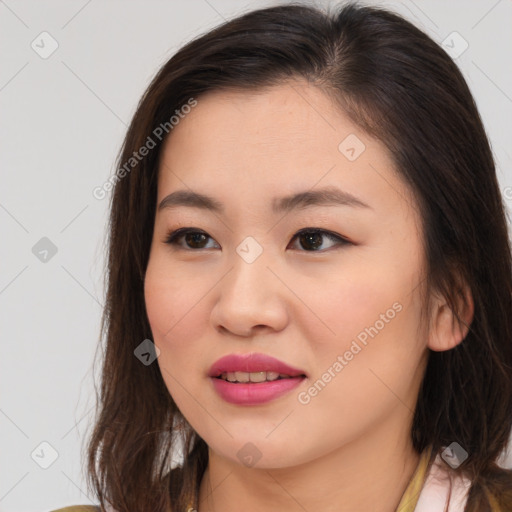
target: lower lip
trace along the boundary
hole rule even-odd
[[[227,402],[240,405],[252,405],[264,403],[277,398],[297,387],[306,377],[294,377],[258,383],[232,383],[219,378],[211,378],[216,392]]]

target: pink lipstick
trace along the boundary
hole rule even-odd
[[[277,398],[298,386],[307,376],[305,371],[293,367],[279,360],[267,355],[258,353],[232,354],[221,358],[212,365],[208,373],[216,392],[227,402],[240,405],[252,405],[261,404]]]

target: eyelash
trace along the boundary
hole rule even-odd
[[[212,239],[208,234],[203,231],[191,228],[182,228],[169,232],[163,242],[171,246],[175,246],[179,249],[190,251],[194,251],[209,250],[207,249],[199,249],[185,248],[179,245],[178,240],[188,234],[200,234],[204,235],[208,238]],[[353,245],[349,240],[341,236],[325,230],[317,228],[304,228],[295,233],[292,240],[303,234],[322,234],[327,238],[338,243],[338,246]],[[304,250],[299,252],[326,252],[336,247],[322,250]]]

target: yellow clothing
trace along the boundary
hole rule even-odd
[[[412,512],[415,510],[418,500],[426,479],[427,474],[427,470],[431,461],[432,447],[429,447],[422,452],[416,469],[406,489],[403,494],[398,506],[395,512]]]
[[[434,484],[430,483],[432,477],[437,475],[442,471],[444,471],[440,457],[432,457],[432,448],[428,447],[422,453],[417,467],[408,485],[403,494],[395,512],[414,512],[420,500],[420,508],[423,499],[423,505],[430,500],[430,496],[426,492],[434,490]],[[88,505],[79,505],[62,508],[50,512],[100,512],[99,507]],[[468,480],[460,479],[459,487],[464,490],[469,488],[470,483]],[[186,510],[195,508],[196,503],[190,503]],[[459,509],[453,509],[458,512]],[[421,508],[422,511],[427,509]]]

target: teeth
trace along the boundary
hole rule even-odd
[[[285,378],[290,378],[290,376],[285,374],[280,374],[277,372],[268,371],[270,372],[242,372],[238,371],[236,372],[225,372],[220,375],[220,379],[226,380],[230,382],[240,382],[245,383],[250,382],[259,383],[257,382],[272,381],[276,380],[280,377]]]
[[[228,379],[232,381],[235,380],[239,382],[249,382],[250,380],[250,375],[249,373],[237,371],[238,372],[231,373],[227,375],[234,376],[234,380],[232,377]]]

